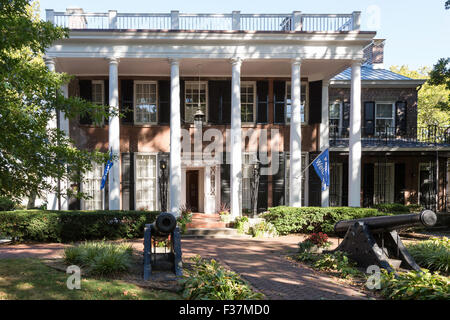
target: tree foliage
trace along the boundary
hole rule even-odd
[[[79,179],[80,175],[91,169],[92,161],[103,162],[107,155],[97,152],[77,149],[72,141],[60,130],[49,126],[50,122],[55,120],[57,113],[64,112],[67,118],[71,119],[79,115],[89,115],[98,121],[108,114],[103,106],[95,105],[77,98],[65,98],[61,91],[61,86],[68,83],[71,78],[66,74],[51,72],[46,68],[43,58],[46,49],[55,41],[68,36],[68,30],[53,26],[50,22],[41,21],[37,15],[37,7],[28,0],[0,0],[0,126],[1,130],[0,145],[0,194],[14,199],[34,194],[41,195],[49,191],[58,191],[55,182],[59,179]],[[67,190],[60,190],[63,195]]]
[[[423,84],[418,92],[418,125],[420,126],[435,125],[446,126],[450,125],[450,98],[450,89],[444,84],[438,84],[430,79],[430,77],[432,70],[428,67],[423,67],[418,70],[410,70],[408,66],[402,65],[404,66],[392,66],[389,70],[414,79],[427,79],[427,81]]]

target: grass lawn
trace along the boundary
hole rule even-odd
[[[179,295],[166,291],[144,289],[132,284],[117,280],[94,278],[85,278],[81,276],[81,290],[69,290],[66,286],[66,282],[69,275],[51,268],[46,265],[37,259],[26,258],[28,259],[4,259],[0,260],[0,300],[38,300],[42,299],[57,300],[150,300],[164,299],[166,300],[181,299]]]

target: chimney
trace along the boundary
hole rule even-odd
[[[383,69],[384,67],[384,49],[385,39],[373,39],[372,43],[365,48],[364,49],[364,63],[367,64],[371,65],[374,69]]]
[[[69,23],[68,28],[71,29],[86,29],[87,27],[87,22],[86,17],[82,15],[84,12],[82,8],[67,8],[66,10],[66,14],[69,15]]]

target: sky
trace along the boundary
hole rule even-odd
[[[110,10],[127,13],[167,13],[174,9],[186,13],[230,13],[234,10],[239,10],[243,13],[289,13],[293,11],[301,11],[305,13],[350,13],[354,11],[362,11],[362,30],[378,32],[376,38],[386,39],[384,64],[387,69],[393,65],[406,65],[415,70],[423,66],[431,66],[436,63],[439,58],[450,56],[450,10],[445,10],[444,4],[446,0],[384,0],[380,1],[368,0],[318,0],[312,1],[260,0],[256,1],[244,0],[209,1],[183,0],[158,1],[148,0],[40,0],[41,17],[45,18],[45,9],[53,9],[57,11],[64,11],[69,7],[81,7],[87,12],[106,12]]]

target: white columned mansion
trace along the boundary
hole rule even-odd
[[[228,205],[233,216],[240,216],[243,210],[249,210],[253,164],[257,154],[263,150],[269,160],[260,167],[271,168],[270,174],[261,174],[258,202],[258,209],[279,205],[301,206],[316,205],[333,205],[333,190],[321,191],[307,166],[320,152],[330,147],[330,128],[336,115],[328,112],[334,102],[330,94],[333,78],[350,68],[350,78],[345,85],[349,87],[349,108],[347,112],[348,146],[339,154],[348,167],[332,180],[342,189],[347,174],[346,192],[339,194],[349,206],[362,206],[362,127],[362,68],[365,64],[365,49],[371,46],[376,32],[360,30],[360,12],[345,14],[307,14],[297,11],[286,14],[244,14],[234,10],[232,14],[185,14],[174,11],[168,14],[120,13],[111,10],[106,13],[88,13],[80,9],[69,9],[65,12],[47,11],[47,19],[57,25],[70,28],[69,38],[58,41],[46,51],[46,62],[50,68],[73,75],[74,79],[64,89],[65,94],[84,98],[120,111],[122,116],[111,117],[102,124],[94,124],[88,119],[67,119],[61,114],[59,125],[75,142],[78,147],[112,152],[118,156],[109,174],[107,190],[100,192],[99,183],[103,167],[96,167],[82,182],[68,182],[69,187],[79,188],[91,194],[93,199],[81,201],[49,195],[51,209],[139,209],[157,210],[161,208],[162,163],[167,166],[167,209],[177,213],[182,206],[190,206],[196,212],[215,213],[224,205]],[[199,152],[205,151],[211,141],[219,141],[223,147],[211,160],[194,153],[193,157],[182,154],[192,145],[187,139],[199,136],[203,139]],[[204,117],[199,127],[194,122],[199,109]],[[342,120],[345,112],[341,109],[338,116]]]

